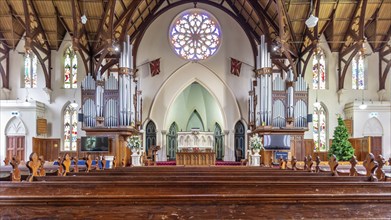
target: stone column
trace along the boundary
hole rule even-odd
[[[231,152],[232,150],[230,148],[230,134],[229,136],[230,131],[229,130],[225,130],[223,131],[224,133],[224,161],[229,161],[230,159],[230,155],[232,154]]]

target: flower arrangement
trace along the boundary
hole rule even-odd
[[[264,149],[262,142],[262,138],[257,134],[255,134],[251,137],[250,138],[250,147],[251,149],[260,150]]]
[[[140,149],[141,145],[141,141],[139,136],[131,136],[127,138],[127,146],[132,149],[132,148],[135,149]]]

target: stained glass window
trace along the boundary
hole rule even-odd
[[[68,47],[65,52],[64,57],[64,88],[77,88],[77,58],[76,54],[72,49],[71,47]]]
[[[76,151],[77,147],[77,109],[72,107],[70,103],[66,108],[63,115],[64,117],[64,139],[63,150],[66,151]]]
[[[315,145],[315,147],[314,151],[320,152],[324,152],[328,150],[327,147],[327,113],[323,104],[318,102],[316,102],[315,104],[314,102],[313,123],[313,137]]]
[[[205,10],[199,9],[189,9],[178,15],[173,21],[170,28],[169,36],[172,46],[177,54],[181,57],[187,60],[203,60],[215,54],[221,43],[221,32],[220,27],[216,18]]]
[[[27,53],[24,58],[24,84],[25,88],[36,88],[37,86],[37,57],[33,54]]]
[[[357,55],[352,60],[352,89],[358,89],[362,90],[365,89],[365,70],[364,59],[364,55],[363,51],[359,51]]]
[[[318,47],[315,52],[313,58],[313,89],[326,89],[326,72],[325,57],[324,53],[322,49]]]

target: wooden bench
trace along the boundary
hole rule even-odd
[[[276,218],[284,219],[292,218],[385,218],[391,215],[389,207],[391,200],[391,183],[382,181],[371,182],[373,173],[371,168],[375,162],[370,156],[366,163],[366,167],[371,173],[367,176],[332,176],[337,170],[325,172],[308,172],[308,170],[294,170],[258,167],[212,167],[130,167],[107,170],[93,170],[89,172],[69,173],[65,176],[33,176],[34,182],[15,183],[9,182],[0,182],[1,193],[0,198],[0,218],[45,218],[49,217],[64,218],[119,218],[154,219],[253,219]],[[331,162],[332,168],[337,166]]]
[[[137,218],[158,218],[175,213],[185,219],[193,218],[198,219],[203,218],[207,219],[214,218],[221,219],[232,218],[236,219],[241,218],[250,219],[273,218],[315,218],[378,218],[390,216],[391,212],[388,207],[391,201],[391,184],[386,182],[348,181],[334,181],[340,178],[349,178],[359,180],[363,177],[306,176],[310,181],[298,182],[296,176],[276,177],[271,180],[263,176],[237,179],[235,175],[225,172],[227,176],[217,177],[209,176],[206,182],[202,177],[192,177],[180,176],[176,178],[171,177],[166,180],[161,178],[150,179],[137,177],[127,176],[122,177],[114,176],[78,176],[54,177],[64,179],[64,182],[51,180],[43,182],[21,183],[1,182],[0,186],[2,190],[0,197],[0,210],[6,210],[11,215],[18,212],[18,218],[43,218],[49,215],[61,218],[72,216],[76,218],[118,218],[125,216],[137,216]]]

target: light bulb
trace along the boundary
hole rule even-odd
[[[367,108],[367,105],[363,103],[358,107],[362,110],[363,110]]]
[[[309,18],[306,20],[305,24],[306,24],[308,28],[312,28],[316,26],[319,19],[319,18],[314,16],[314,15],[311,14]]]
[[[78,106],[78,105],[75,101],[74,99],[73,103],[69,104],[72,106],[70,107],[77,108]]]
[[[81,17],[81,22],[82,24],[86,24],[87,22],[87,18],[85,14],[82,16]]]

